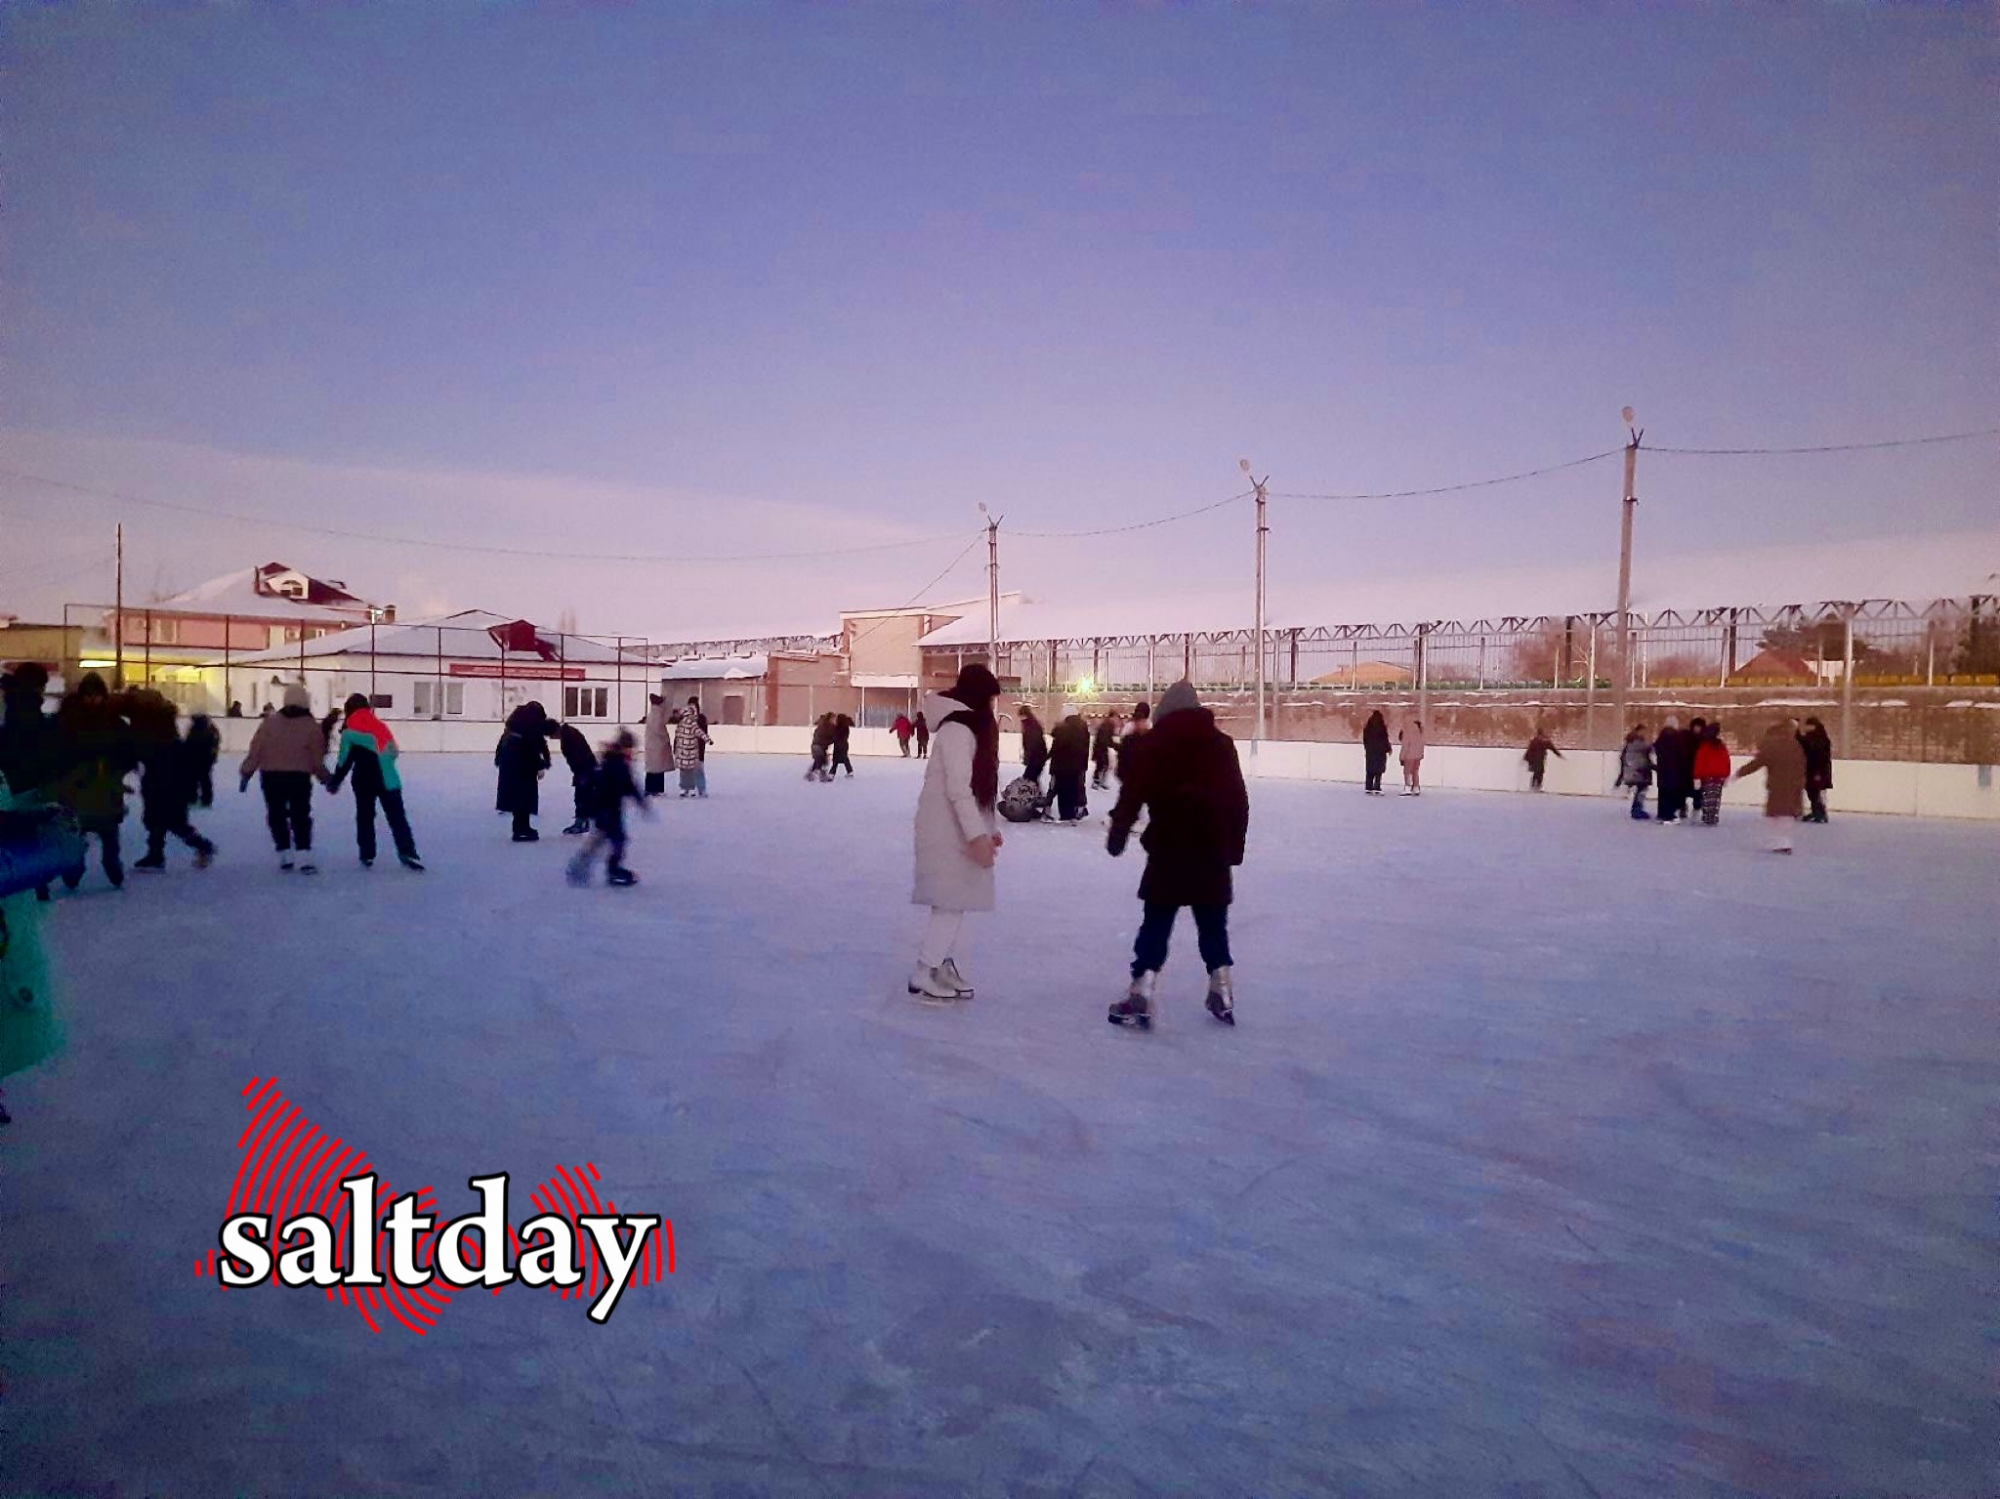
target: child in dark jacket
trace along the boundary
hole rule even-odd
[[[328,791],[337,793],[343,780],[351,774],[353,780],[358,848],[362,865],[371,868],[376,854],[375,809],[379,802],[387,820],[402,865],[416,873],[425,869],[419,858],[406,813],[397,761],[398,747],[391,731],[370,706],[368,698],[358,693],[348,696],[335,771],[328,783]]]
[[[588,885],[598,853],[608,847],[607,883],[618,887],[636,884],[636,876],[623,864],[627,837],[624,821],[624,803],[629,800],[646,807],[631,768],[631,753],[636,741],[629,731],[621,730],[615,739],[606,745],[592,783],[594,831],[568,864],[567,877],[570,885]]]
[[[565,762],[572,775],[574,816],[572,823],[563,829],[565,835],[583,834],[590,830],[593,802],[593,782],[598,769],[598,761],[584,734],[574,724],[564,723],[560,726],[558,743]]]
[[[187,744],[179,736],[173,704],[153,689],[142,688],[129,695],[129,712],[140,754],[142,820],[147,836],[147,853],[132,866],[143,871],[164,871],[166,838],[171,834],[195,852],[194,867],[204,869],[213,861],[215,846],[190,825],[189,814],[196,797],[196,776]]]

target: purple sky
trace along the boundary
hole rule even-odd
[[[1990,6],[1612,7],[1255,7],[687,6],[8,8],[0,12],[0,466],[259,518],[534,550],[704,555],[810,550],[974,531],[983,500],[1023,531],[1113,526],[1232,494],[1242,454],[1289,492],[1402,488],[1474,478],[1614,447],[1628,401],[1655,442],[1694,445],[1827,443],[1994,426],[2000,406],[2000,52]],[[549,619],[573,607],[585,629],[666,631],[828,625],[836,607],[903,602],[950,562],[961,542],[787,564],[561,563],[351,541],[91,500],[0,475],[0,608],[28,615],[109,591],[109,527],[127,521],[129,579],[140,594],[279,557],[415,611],[477,605]],[[1642,461],[1639,555],[1992,523],[1996,443],[1871,455]],[[1519,486],[1399,504],[1274,504],[1273,571],[1280,582],[1603,559],[1611,604],[1619,475],[1614,462]],[[1250,516],[1237,508],[1126,538],[1008,542],[1006,584],[1050,597],[1161,595],[1249,585]],[[977,548],[929,597],[983,590]]]

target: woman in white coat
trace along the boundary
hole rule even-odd
[[[993,867],[1001,839],[994,814],[998,790],[998,727],[991,708],[1000,686],[988,667],[976,663],[963,667],[952,689],[927,697],[923,711],[932,727],[931,750],[914,820],[914,904],[930,907],[930,915],[908,988],[928,1003],[972,998],[973,988],[960,971],[954,956],[967,912],[993,910],[995,889]]]
[[[670,722],[671,710],[662,693],[649,694],[649,707],[644,724],[644,793],[648,798],[664,793],[666,772],[674,762],[673,747],[673,727]]]

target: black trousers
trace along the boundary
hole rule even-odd
[[[213,785],[213,766],[204,766],[197,772],[196,795],[197,804],[204,808],[212,807],[214,798]]]
[[[1679,782],[1669,783],[1663,780],[1660,784],[1657,812],[1657,819],[1661,821],[1672,821],[1686,817],[1692,788],[1683,786]]]
[[[1180,906],[1149,901],[1144,904],[1143,920],[1135,943],[1132,976],[1161,969],[1166,961],[1171,936]],[[1207,970],[1232,966],[1227,929],[1228,905],[1196,905],[1191,907],[1196,925],[1200,955]]]
[[[524,810],[516,810],[512,814],[512,834],[517,837],[525,835],[534,831],[532,820],[534,814]]]
[[[1543,790],[1545,772],[1545,766],[1531,766],[1531,789],[1537,791]]]
[[[828,771],[829,777],[844,765],[849,776],[853,775],[854,771],[848,747],[836,743]]]
[[[929,742],[928,737],[917,740],[916,758],[927,758],[928,754]]]
[[[150,809],[145,818],[147,837],[147,860],[163,859],[167,837],[171,835],[198,853],[213,853],[214,845],[193,828],[188,819],[186,808]]]
[[[1056,799],[1060,819],[1064,821],[1074,821],[1086,813],[1086,795],[1083,773],[1078,771],[1060,773],[1052,777],[1054,794]]]
[[[1387,760],[1386,752],[1371,752],[1365,754],[1365,789],[1369,791],[1380,791]]]
[[[594,772],[573,772],[573,806],[575,822],[587,823],[591,816],[591,789],[594,782]]]
[[[372,861],[376,855],[375,809],[378,801],[388,822],[392,838],[400,858],[415,859],[417,854],[407,817],[401,789],[376,791],[356,785],[354,794],[356,811],[356,830],[359,855],[363,861]],[[523,821],[517,813],[517,826]]]
[[[648,797],[660,796],[664,793],[666,778],[664,772],[655,772],[647,771],[644,778],[644,794]]]
[[[114,886],[121,885],[124,877],[120,843],[120,822],[116,819],[85,818],[80,821],[84,836],[94,834],[98,837],[102,867],[107,878]],[[75,890],[85,874],[85,865],[80,859],[73,871],[64,874],[63,881],[66,888]]]
[[[295,848],[304,853],[312,848],[311,794],[312,778],[307,771],[265,771],[260,773],[260,789],[265,803],[268,825],[276,850],[282,853]]]
[[[1825,803],[1825,788],[1809,786],[1805,789],[1810,808],[1810,820],[1821,822],[1827,821],[1827,811]]]

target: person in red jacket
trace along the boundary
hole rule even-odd
[[[1702,724],[1699,730],[1692,764],[1693,778],[1698,789],[1702,826],[1717,826],[1722,793],[1731,773],[1730,754],[1721,738],[1719,722]]]

